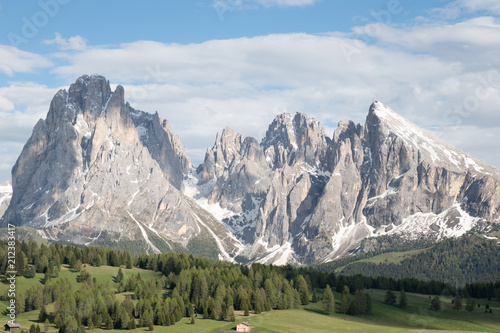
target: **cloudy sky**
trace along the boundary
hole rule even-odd
[[[163,118],[167,118],[186,146],[194,164],[201,162],[206,149],[213,144],[216,133],[228,125],[243,134],[261,139],[268,125],[277,113],[301,111],[320,120],[330,136],[340,119],[363,123],[370,103],[376,98],[414,122],[468,153],[500,168],[500,3],[496,0],[456,0],[452,1],[372,0],[339,1],[329,0],[251,0],[115,1],[41,0],[36,1],[0,1],[0,183],[10,179],[10,171],[38,119],[45,118],[51,99],[58,89],[66,88],[82,74],[101,74],[109,79],[113,87],[120,83],[125,87],[126,98],[134,108],[150,112],[158,111]]]

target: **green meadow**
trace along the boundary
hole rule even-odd
[[[475,300],[481,307],[476,307],[473,312],[459,311],[453,310],[450,297],[441,296],[442,311],[436,312],[429,310],[430,300],[429,295],[424,295],[407,293],[408,305],[407,309],[402,309],[395,305],[384,304],[385,290],[368,290],[373,300],[373,314],[358,316],[350,316],[340,313],[340,294],[335,292],[336,312],[331,315],[323,315],[322,302],[313,303],[296,310],[271,311],[256,315],[251,313],[248,317],[243,316],[242,312],[236,311],[236,322],[219,321],[199,318],[195,318],[195,324],[190,324],[190,318],[184,318],[171,327],[155,326],[154,332],[234,332],[237,322],[247,321],[252,324],[252,332],[326,332],[330,331],[341,332],[420,332],[424,330],[483,332],[500,332],[500,303],[486,300]],[[83,267],[100,283],[108,284],[112,288],[116,290],[118,284],[113,281],[119,268],[106,266],[96,267]],[[33,323],[38,324],[44,332],[43,323],[37,323],[39,310],[21,314],[16,320],[23,328],[28,329]],[[40,285],[44,274],[37,274],[35,278],[17,277],[16,284],[17,290],[25,290],[33,286]],[[159,277],[159,273],[138,268],[122,269],[125,280],[132,274],[140,273],[144,279]],[[77,273],[63,266],[58,278],[66,277],[74,284],[74,288],[79,288],[80,284],[76,282]],[[8,285],[0,284],[0,295],[6,295]],[[143,327],[132,330],[136,332],[145,332],[149,329]],[[493,313],[485,313],[486,303],[492,309]],[[54,304],[49,304],[46,309],[50,313],[54,308]],[[59,331],[51,324],[48,333]],[[0,304],[4,310],[7,305],[7,301],[2,301]],[[118,299],[125,297],[123,293],[116,295]],[[394,292],[398,298],[400,292]],[[93,329],[98,332],[106,330]]]

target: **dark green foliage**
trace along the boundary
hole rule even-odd
[[[325,312],[325,313],[329,315],[333,313],[335,309],[334,310],[335,306],[334,295],[329,285],[327,284],[323,294],[323,308]]]
[[[405,278],[413,278],[423,280],[438,280],[452,284],[457,287],[474,282],[494,282],[498,280],[498,273],[500,269],[500,251],[495,241],[484,239],[471,235],[466,235],[457,239],[453,238],[444,240],[427,250],[403,260],[400,264],[388,263],[382,263],[378,264],[366,262],[354,262],[348,265],[342,270],[343,274],[351,275],[360,274],[368,275],[372,277],[384,277],[396,279]],[[324,266],[322,269],[328,270]]]
[[[72,267],[74,271],[79,272],[82,270],[82,262],[80,260],[76,260],[76,261]]]
[[[91,274],[84,269],[82,270],[81,270],[80,274],[76,277],[76,281],[80,283],[87,281],[91,279]]]
[[[42,304],[38,318],[38,322],[42,323],[46,321],[47,319],[47,313],[44,305]]]
[[[195,323],[195,319],[196,318],[192,317],[191,318],[190,324],[194,325]]]
[[[372,299],[369,293],[367,291],[365,294],[365,302],[366,300],[365,306],[365,310],[366,314],[371,314],[372,312]]]
[[[119,283],[122,282],[124,276],[122,271],[120,267],[116,277],[115,278],[115,282]]]
[[[27,278],[34,278],[36,275],[36,269],[34,265],[32,265],[30,269],[26,275]]]
[[[45,319],[44,324],[44,331],[47,332],[48,332],[50,325],[49,319],[47,319],[49,318]]]
[[[392,291],[391,290],[387,290],[385,297],[385,302],[388,304],[395,304],[396,302],[396,297]]]
[[[314,289],[312,299],[312,303],[317,303],[318,301],[318,296],[316,290],[317,289]]]
[[[470,296],[467,300],[465,308],[465,310],[470,312],[474,311],[475,304],[475,300],[472,298]]]
[[[431,310],[436,311],[440,311],[441,309],[441,302],[438,296],[435,296],[431,301],[430,308]]]
[[[127,328],[127,329],[131,330],[136,329],[136,323],[134,318],[131,318],[128,323]]]
[[[350,302],[350,298],[349,289],[347,285],[345,285],[342,292],[341,307],[341,309],[342,313],[347,314],[349,310]]]
[[[149,331],[153,331],[154,329],[154,328],[153,324],[149,324]]]
[[[404,289],[401,289],[400,294],[399,303],[399,307],[403,309],[405,309],[407,307],[408,303],[406,293]]]
[[[462,301],[461,297],[457,295],[453,300],[453,309],[459,311],[462,309]]]
[[[36,333],[36,329],[35,324],[33,324],[30,326],[29,333]]]
[[[54,303],[54,323],[61,332],[74,332],[82,326],[110,329],[135,329],[136,319],[140,326],[147,328],[151,325],[172,326],[184,317],[193,318],[198,314],[204,318],[233,321],[235,310],[242,310],[247,317],[250,311],[257,313],[274,309],[285,309],[298,308],[309,301],[309,290],[313,291],[313,301],[318,301],[318,290],[323,289],[325,312],[334,313],[333,288],[342,292],[341,311],[353,315],[370,313],[373,308],[368,288],[387,289],[407,291],[454,295],[458,293],[486,297],[498,297],[500,289],[500,283],[480,283],[467,285],[463,290],[435,281],[422,281],[414,279],[395,280],[381,277],[371,278],[359,275],[347,276],[315,271],[306,267],[252,265],[248,267],[184,254],[170,253],[147,255],[143,254],[134,258],[126,252],[96,247],[84,248],[54,244],[43,248],[33,243],[18,243],[19,251],[26,251],[26,265],[40,266],[41,256],[49,258],[46,277],[52,271],[58,271],[61,262],[86,265],[100,264],[105,265],[135,265],[141,268],[161,272],[161,278],[143,279],[139,273],[123,278],[123,269],[119,269],[116,279],[121,280],[118,288],[119,292],[132,292],[122,301],[118,301],[113,290],[97,283],[96,279],[80,277],[87,275],[84,268],[78,276],[81,283],[78,288],[71,288],[71,284],[65,277],[18,293],[20,311],[30,311],[40,309],[40,322],[43,322],[43,304]],[[0,242],[0,254],[5,246]],[[330,292],[333,298],[329,302]],[[351,295],[350,290],[357,291]]]

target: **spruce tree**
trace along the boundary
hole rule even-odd
[[[454,306],[453,304],[453,309],[459,311],[462,309],[462,301],[461,297],[457,295],[454,299],[453,302]]]
[[[45,319],[44,324],[44,331],[47,332],[48,332],[50,325],[49,319],[47,319],[49,318]]]
[[[344,294],[342,296],[341,303],[341,307],[342,313],[346,314],[348,312],[349,308],[349,299],[348,295]]]
[[[117,276],[115,278],[115,282],[119,283],[122,282],[124,276],[123,273],[121,269],[121,268],[120,266]]]
[[[34,278],[36,275],[36,269],[34,265],[32,265],[27,275],[25,276],[28,278]]]
[[[297,288],[300,294],[300,298],[302,306],[303,305],[308,305],[309,303],[309,292],[308,285],[306,281],[302,275],[298,275],[297,280]]]
[[[440,300],[438,296],[435,296],[432,300],[431,302],[430,309],[434,311],[440,311],[441,309],[441,304]]]
[[[45,306],[46,305],[42,304],[38,318],[38,322],[42,323],[43,321],[44,323],[47,318],[47,313],[45,307]]]
[[[470,312],[474,311],[475,304],[475,300],[472,298],[470,296],[467,300],[465,308],[465,310]]]
[[[327,284],[323,294],[323,308],[326,314],[331,315],[334,311],[334,306],[335,304],[334,299],[334,295],[329,285]]]
[[[396,298],[394,294],[391,290],[387,290],[385,298],[385,302],[388,304],[395,304],[396,302]]]
[[[367,291],[365,294],[365,312],[368,314],[372,313],[372,300],[370,295]]]
[[[318,298],[316,290],[314,288],[312,299],[312,303],[316,303],[318,302]]]
[[[402,288],[400,292],[399,307],[403,309],[405,309],[406,308],[408,304],[407,303],[407,298],[405,290]]]

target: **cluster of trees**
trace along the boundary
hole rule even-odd
[[[456,287],[464,287],[467,283],[482,282],[488,283],[497,281],[500,268],[500,253],[496,241],[484,239],[471,235],[467,235],[456,239],[451,238],[443,241],[431,248],[416,255],[405,259],[400,264],[390,263],[382,263],[378,264],[366,262],[354,262],[348,265],[342,270],[343,274],[351,275],[362,274],[374,277],[383,276],[395,279],[412,278],[423,280],[433,279],[446,282]],[[496,297],[500,297],[499,293]]]
[[[356,290],[353,298],[351,295],[348,286],[344,286],[342,293],[341,306],[341,311],[345,314],[353,315],[357,315],[368,314],[372,312],[372,302],[370,294],[362,289]]]
[[[75,246],[55,244],[38,246],[35,242],[16,242],[16,254],[19,258],[18,273],[30,278],[37,273],[44,273],[43,284],[17,293],[18,312],[40,310],[39,322],[45,324],[50,317],[54,324],[63,332],[74,332],[84,326],[112,329],[130,329],[139,326],[149,327],[153,325],[173,325],[183,317],[191,317],[194,324],[196,315],[217,320],[235,321],[235,310],[243,310],[246,316],[251,311],[258,313],[264,311],[297,308],[310,302],[310,293],[313,292],[313,303],[319,300],[315,289],[324,289],[322,301],[325,313],[333,313],[335,309],[334,290],[341,293],[341,311],[346,314],[354,315],[370,313],[372,309],[371,295],[366,289],[387,289],[386,302],[396,304],[396,298],[391,290],[401,290],[399,304],[403,308],[407,306],[405,291],[428,294],[464,295],[468,297],[487,297],[500,291],[500,282],[469,284],[463,290],[439,281],[424,281],[416,279],[396,279],[379,276],[371,277],[360,275],[337,275],[332,272],[320,271],[306,267],[253,265],[249,267],[211,259],[176,253],[168,253],[133,256],[128,252],[96,247],[80,248]],[[98,266],[105,265],[120,267],[114,281],[119,283],[117,293],[131,292],[124,300],[118,301],[115,296],[115,290],[97,283],[85,269],[86,265]],[[77,281],[81,283],[81,288],[75,290],[66,278],[53,279],[58,276],[62,264],[66,264],[79,273]],[[130,269],[134,266],[159,272],[161,277],[145,280],[138,273],[125,278],[122,269]],[[55,302],[54,316],[47,316],[45,305]],[[0,272],[6,272],[6,263],[3,256],[0,260]],[[0,254],[6,250],[6,244],[0,241]]]
[[[403,309],[407,307],[408,306],[408,302],[405,290],[401,289],[399,297],[399,301],[398,303],[399,307]],[[386,293],[385,298],[385,303],[392,305],[396,304],[397,303],[397,299],[393,292],[389,289]]]
[[[27,277],[34,277],[36,273],[47,273],[51,276],[57,276],[62,264],[66,264],[78,271],[82,268],[82,264],[86,264],[96,266],[108,265],[117,267],[123,265],[128,268],[132,268],[134,263],[132,255],[128,252],[99,247],[87,247],[83,248],[55,243],[48,246],[44,244],[39,245],[33,241],[16,242],[16,265],[15,269],[18,275],[24,275]],[[3,275],[7,269],[7,243],[0,241],[0,275]]]

